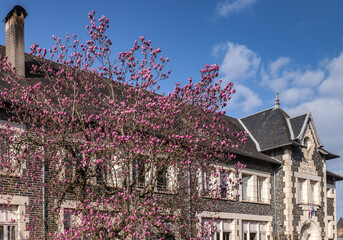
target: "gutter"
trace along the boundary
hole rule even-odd
[[[299,143],[296,142],[296,141],[293,141],[283,144],[271,147],[264,149],[263,149],[259,152],[263,153],[263,152],[278,148],[289,146],[294,145],[294,146],[303,147],[303,145]]]

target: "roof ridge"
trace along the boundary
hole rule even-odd
[[[241,118],[238,119],[242,119],[250,117],[261,113],[269,110],[273,110],[275,108],[273,107],[263,110],[260,111],[246,116]]]
[[[305,115],[309,114],[311,112],[306,112],[308,113],[299,114],[293,117],[290,117],[290,119],[292,119]]]
[[[237,119],[238,121],[246,132],[247,132],[252,141],[255,143],[256,149],[259,153],[261,150],[260,146],[258,142],[253,135],[245,125],[240,119]]]

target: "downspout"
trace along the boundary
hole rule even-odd
[[[190,239],[192,239],[192,214],[191,207],[192,209],[191,200],[191,180],[192,182],[191,177],[191,164],[190,162],[188,167],[189,183],[189,221],[190,235]]]
[[[43,156],[42,161],[43,164],[42,169],[42,210],[43,228],[43,239],[47,239],[46,236],[46,229],[47,225],[46,220],[46,203],[45,194],[46,190],[45,187],[46,177],[45,175],[46,171],[45,166],[46,168],[45,159],[45,149],[43,146],[42,153]],[[44,125],[43,127],[43,133],[45,132]],[[43,145],[45,142],[43,137],[43,139]]]
[[[43,157],[42,178],[43,178],[42,181],[43,185],[42,186],[42,210],[43,226],[43,239],[47,239],[45,238],[46,234],[46,224],[45,207],[46,209],[45,204],[46,204],[45,201],[45,164],[44,151],[44,147],[43,149]]]
[[[276,172],[277,172],[284,166],[282,165],[278,168],[274,169],[273,173],[274,183],[273,189],[274,189],[273,193],[274,197],[273,195],[274,201],[274,223],[273,230],[275,236],[277,232],[277,220],[276,203]]]

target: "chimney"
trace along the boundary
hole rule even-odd
[[[279,109],[280,108],[279,97],[279,93],[276,93],[275,104],[274,109]]]
[[[25,63],[24,40],[24,20],[27,15],[26,11],[22,6],[16,5],[8,14],[4,19],[5,23],[6,43],[6,56],[8,57],[8,61],[12,64],[12,67],[15,67],[18,75],[25,78]]]

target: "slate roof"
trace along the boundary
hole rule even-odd
[[[307,125],[309,123],[315,135],[317,135],[317,133],[310,113],[303,114],[292,118],[280,108],[273,107],[240,119],[241,124],[250,135],[251,138],[255,143],[257,151],[261,152],[289,145],[295,145],[300,147],[304,147],[301,143],[302,138]],[[340,157],[322,148],[323,146],[318,136],[315,137],[319,147],[319,151],[327,160]]]
[[[341,217],[338,222],[337,225],[337,229],[343,229],[343,218]]]
[[[233,144],[239,144],[239,148],[231,150],[229,151],[235,154],[248,157],[280,165],[281,163],[280,161],[273,158],[257,151],[255,144],[249,136],[246,142],[247,143],[243,144],[236,142],[234,138],[229,138],[233,140]],[[24,85],[33,85],[40,82],[42,82],[44,85],[45,79],[43,75],[32,75],[29,70],[33,64],[37,64],[37,61],[35,60],[35,56],[25,53],[25,61],[26,77],[21,80]],[[240,124],[238,119],[228,116],[224,116],[224,120],[229,124],[230,133],[237,132],[245,131],[241,124]],[[0,55],[5,57],[5,46],[0,45]],[[4,90],[8,86],[4,81],[0,81],[0,89]],[[54,63],[56,70],[60,64]]]
[[[289,119],[293,132],[294,136],[294,138],[297,138],[300,134],[305,121],[308,114],[303,114]]]
[[[343,180],[343,177],[342,176],[327,170],[326,172],[328,177],[329,176],[334,177],[336,181]]]
[[[290,144],[302,146],[296,141],[304,125],[308,114],[305,114],[291,118],[280,108],[270,108],[265,110],[240,119],[238,119],[228,116],[223,116],[229,125],[230,133],[235,132],[247,131],[249,135],[245,144],[240,144],[238,149],[231,150],[231,152],[235,154],[273,163],[278,165],[282,162],[262,153],[262,152],[282,146],[292,145]],[[33,85],[39,82],[45,82],[43,75],[32,75],[29,70],[33,64],[37,63],[34,56],[25,53],[26,78],[21,79],[24,85]],[[323,154],[329,159],[339,157],[321,148]],[[5,57],[5,46],[0,45],[0,54]],[[3,89],[6,87],[4,82],[0,80],[0,88]],[[54,63],[56,68],[61,64]]]
[[[248,137],[244,145],[236,142],[234,138],[232,138],[234,144],[235,143],[239,144],[239,149],[230,150],[233,154],[240,155],[261,160],[277,164],[279,164],[280,166],[281,162],[280,161],[266,155],[257,151],[256,146],[252,138]],[[228,116],[224,116],[224,119],[228,122],[230,130],[230,133],[239,132],[244,132],[245,130],[241,124],[240,123],[238,119]]]
[[[37,64],[38,63],[35,59],[35,56],[25,53],[25,66],[26,76],[25,78],[21,78],[21,81],[24,85],[28,86],[29,85],[33,85],[40,82],[44,82],[45,79],[44,79],[43,75],[38,75],[36,74],[34,75],[30,73],[30,70],[33,64]],[[2,57],[6,55],[6,50],[5,46],[1,45],[0,46],[0,54]],[[0,81],[0,88],[3,89],[6,87],[5,83],[4,81]],[[57,63],[53,63],[57,66],[59,65]]]
[[[262,152],[268,150],[279,147],[289,145],[295,143],[291,138],[289,124],[288,126],[287,120],[289,117],[282,109],[278,108],[270,108],[263,111],[240,119],[253,138],[255,139],[258,145],[258,150]]]

